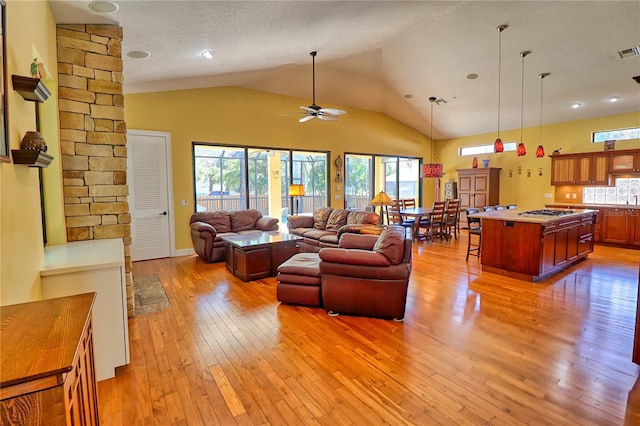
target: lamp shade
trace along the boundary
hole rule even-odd
[[[421,172],[421,178],[439,178],[443,176],[443,164],[439,163],[428,163],[422,165]]]
[[[499,138],[497,138],[494,143],[494,152],[496,153],[500,153],[504,152],[504,146],[502,140]]]
[[[526,155],[526,148],[523,142],[520,142],[517,147],[517,154],[518,156],[522,156]]]
[[[304,185],[302,184],[293,184],[289,185],[289,196],[304,196],[305,194],[304,189]]]
[[[545,154],[544,149],[542,145],[539,145],[536,151],[536,157],[540,158],[544,157]]]
[[[393,200],[383,191],[381,191],[371,200],[370,205],[377,206],[386,206],[393,205]]]

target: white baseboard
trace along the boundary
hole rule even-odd
[[[173,256],[171,257],[176,257],[193,255],[195,254],[195,250],[192,248],[188,248],[190,249],[184,249],[176,250]]]

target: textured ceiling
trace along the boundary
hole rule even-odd
[[[410,1],[143,1],[119,0],[119,11],[103,16],[88,10],[89,1],[50,1],[56,23],[111,23],[124,27],[123,55],[126,93],[234,85],[302,98],[301,105],[311,104],[311,51],[316,49],[316,102],[322,106],[354,107],[383,112],[429,136],[430,95],[448,101],[434,107],[433,139],[496,132],[498,123],[498,24],[510,25],[502,34],[501,100],[500,129],[519,129],[521,120],[522,62],[519,51],[532,50],[525,60],[524,85],[524,127],[540,125],[540,72],[552,73],[544,81],[543,120],[545,124],[630,112],[640,110],[640,85],[631,78],[640,74],[640,57],[618,60],[615,52],[640,44],[640,1]],[[148,50],[152,55],[145,59],[130,59],[125,53],[132,50]],[[212,60],[203,59],[200,54],[204,49],[217,52]],[[261,114],[278,114],[294,111],[255,111]],[[622,96],[620,103],[607,102],[611,96]],[[480,75],[475,81],[465,78],[470,72]],[[571,109],[572,102],[582,102],[582,108]]]

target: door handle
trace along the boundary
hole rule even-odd
[[[159,213],[159,215],[163,215],[166,216],[167,214],[167,212],[165,211],[161,213]]]

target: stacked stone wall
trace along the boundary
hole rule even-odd
[[[126,137],[126,125],[124,119],[123,70],[121,45],[123,32],[121,27],[109,25],[58,25],[57,32],[60,139],[62,159],[64,204],[65,210],[67,241],[113,238],[122,238],[124,242],[128,315],[133,315],[134,300],[130,253],[131,237],[130,225],[131,217],[127,200],[128,192],[126,169],[127,158]]]

